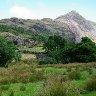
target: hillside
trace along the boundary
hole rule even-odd
[[[44,18],[40,20],[23,19],[16,18],[4,19],[0,20],[0,26],[8,26],[6,29],[6,30],[1,30],[2,28],[0,27],[0,32],[8,32],[13,34],[18,35],[22,37],[23,36],[24,38],[31,37],[31,35],[35,34],[35,36],[39,35],[40,36],[47,36],[55,34],[59,34],[60,35],[66,39],[78,42],[82,39],[80,38],[83,37],[87,36],[91,39],[96,42],[96,37],[95,39],[96,33],[96,24],[93,22],[87,20],[78,13],[76,11],[72,11],[68,13],[57,18],[53,20],[49,18]],[[23,34],[27,34],[27,36],[25,35]],[[6,28],[4,27],[3,27],[3,29]]]

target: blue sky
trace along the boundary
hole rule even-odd
[[[52,19],[59,17],[57,16],[63,15],[73,10],[76,10],[78,12],[87,19],[90,20],[95,21],[96,23],[96,0],[0,0],[0,19],[14,17],[22,18],[27,19],[33,19],[50,18],[54,18]]]

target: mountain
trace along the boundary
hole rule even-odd
[[[0,25],[7,26],[7,30],[3,30],[3,32],[11,32],[12,34],[16,33],[15,36],[18,33],[19,36],[21,36],[21,34],[26,34],[30,37],[30,34],[40,35],[43,36],[47,36],[51,35],[58,34],[65,38],[66,39],[73,41],[79,42],[81,39],[81,38],[86,36],[93,40],[95,43],[96,41],[96,23],[92,22],[88,20],[87,20],[78,13],[76,11],[72,11],[55,19],[54,20],[49,18],[44,18],[40,20],[22,19],[16,18],[4,19],[0,20]],[[9,28],[10,26],[11,28],[11,29]],[[1,32],[2,32],[2,30],[0,30]],[[23,35],[24,38],[25,35]]]
[[[96,34],[96,24],[93,22],[89,21],[84,18],[78,13],[76,11],[72,11],[67,14],[63,16],[58,17],[56,20],[57,21],[63,22],[64,23],[68,25],[72,33],[76,36],[75,39],[77,41],[78,41],[82,38],[80,37],[85,37],[86,36],[90,38],[91,39],[96,42],[96,36],[95,38]]]

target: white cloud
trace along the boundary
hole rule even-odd
[[[26,19],[33,19],[37,17],[31,12],[31,10],[25,7],[15,5],[15,7],[14,5],[11,9],[10,7],[10,13],[12,17],[16,17]]]

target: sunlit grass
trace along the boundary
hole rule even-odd
[[[26,50],[36,52],[44,52],[45,50],[41,47],[35,46],[37,47],[27,48],[20,48],[20,50]]]

